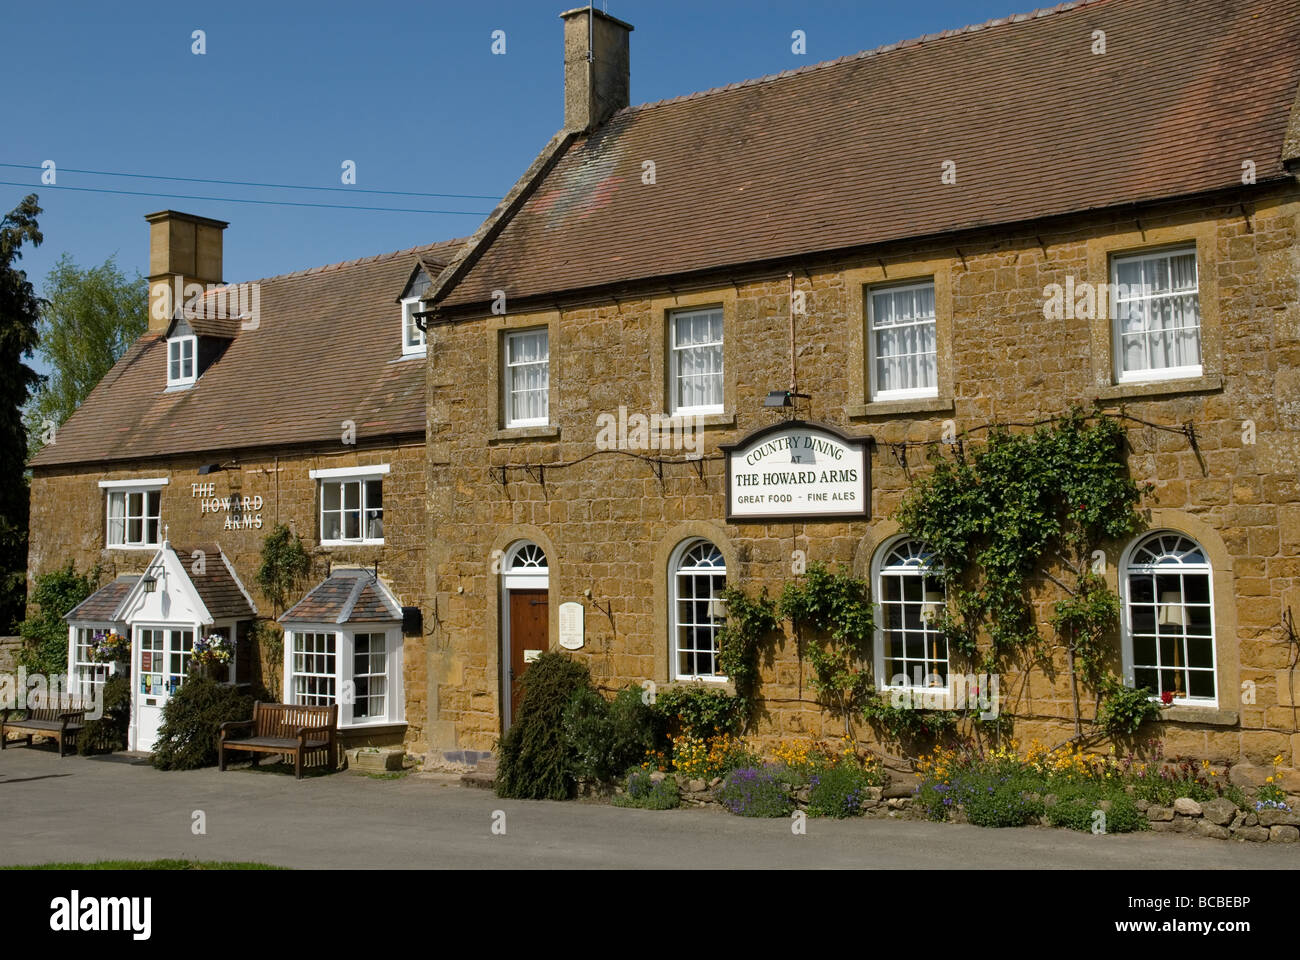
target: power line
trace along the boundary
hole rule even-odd
[[[326,203],[301,202],[206,196],[120,190],[105,188],[78,187],[53,184],[42,185],[0,180],[0,185],[18,186],[40,190],[51,189],[176,199],[197,200],[264,205],[279,205],[299,207],[324,208],[365,211],[418,213],[422,214],[488,216],[485,212],[376,207]]]
[[[436,198],[477,199],[497,200],[501,198],[494,195],[475,195],[363,189],[364,188],[327,186],[315,187],[311,186],[217,179],[212,179],[89,170],[65,167],[59,167],[58,171],[92,175],[170,181],[316,191],[331,191]],[[39,165],[0,162],[0,167],[24,169],[45,169]]]

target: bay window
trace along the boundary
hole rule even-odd
[[[404,702],[401,687],[402,654],[400,629],[396,625],[364,624],[344,627],[320,624],[292,628],[287,643],[292,652],[286,660],[286,688],[290,702],[305,705],[339,705],[339,724],[345,726],[403,722]]]

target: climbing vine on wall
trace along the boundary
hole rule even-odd
[[[851,722],[872,692],[871,678],[865,667],[870,655],[870,643],[874,630],[873,608],[868,584],[843,567],[833,572],[820,562],[809,563],[804,577],[785,583],[779,602],[779,611],[792,625],[802,656],[806,657],[813,669],[811,685],[832,713],[844,719],[847,737],[853,737]]]
[[[932,452],[933,473],[915,483],[896,515],[903,530],[926,543],[941,562],[950,605],[942,625],[953,649],[974,661],[980,654],[977,637],[990,638],[978,669],[994,673],[1006,657],[1020,653],[1044,660],[1047,655],[1034,620],[1030,594],[1032,581],[1052,581],[1065,595],[1056,602],[1051,622],[1066,651],[1074,700],[1076,735],[1081,731],[1078,681],[1103,692],[1102,640],[1116,625],[1120,604],[1102,574],[1105,544],[1125,538],[1142,528],[1137,504],[1150,487],[1137,484],[1127,473],[1124,431],[1115,418],[1076,409],[1060,419],[1028,433],[1013,434],[1005,428],[992,430],[985,444],[971,453],[959,442],[948,455]]]

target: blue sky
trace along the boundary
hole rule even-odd
[[[0,193],[0,207],[7,212],[29,191],[39,192],[45,245],[27,252],[21,264],[39,287],[56,256],[67,250],[81,265],[95,265],[114,253],[124,270],[147,272],[147,212],[170,207],[231,222],[225,236],[225,280],[251,279],[469,234],[562,123],[562,12],[566,0],[299,2],[66,2],[7,5],[2,15],[9,94],[0,105],[0,164],[35,165],[52,159],[59,168],[57,187],[40,185],[41,170],[0,166]],[[919,35],[1034,9],[1034,0],[914,0],[908,3],[811,0],[797,2],[611,0],[599,6],[632,23],[632,102],[653,101],[829,59]],[[196,196],[468,211],[475,215],[377,212],[79,192],[58,187],[88,187]],[[70,169],[341,188],[317,192],[88,175]],[[356,161],[357,188],[491,196],[485,199],[386,196],[345,191],[339,179],[344,160]],[[798,28],[807,34],[807,56],[792,54],[790,34]],[[491,54],[491,33],[506,30],[506,55]],[[195,29],[206,31],[206,54],[191,53]]]

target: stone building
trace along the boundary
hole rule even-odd
[[[424,335],[412,317],[416,296],[449,260],[457,242],[440,243],[236,285],[222,284],[222,239],[227,223],[170,211],[150,214],[150,327],[32,461],[30,577],[67,565],[99,572],[103,589],[69,615],[69,670],[91,683],[105,676],[88,655],[94,634],[112,630],[133,638],[131,746],[149,748],[163,704],[187,673],[195,639],[219,633],[236,641],[231,680],[262,680],[273,694],[312,703],[340,699],[344,741],[382,744],[423,736],[425,570]],[[277,605],[257,587],[263,539],[281,523],[302,539],[312,570]],[[252,625],[282,617],[283,640]]]
[[[602,684],[726,682],[715,661],[721,584],[780,590],[796,552],[867,576],[881,606],[872,667],[880,684],[894,683],[884,662],[946,673],[950,658],[924,616],[946,601],[925,575],[926,546],[901,540],[893,514],[925,457],[900,445],[991,422],[1031,422],[1095,401],[1174,431],[1129,425],[1131,476],[1155,487],[1143,506],[1146,532],[1111,547],[1105,575],[1123,599],[1122,630],[1112,640],[1111,665],[1127,681],[1173,695],[1157,731],[1169,753],[1268,765],[1279,753],[1297,790],[1296,646],[1283,615],[1300,607],[1300,259],[1296,162],[1300,155],[1300,2],[1118,0],[1073,3],[659,103],[629,106],[629,25],[587,7],[565,13],[565,126],[426,292],[430,603],[439,610],[428,647],[428,746],[489,749],[511,719],[515,682],[537,651],[565,644]],[[761,737],[837,734],[843,727],[812,702],[807,669],[788,642],[763,672]],[[1073,733],[1067,686],[1037,670],[1001,686],[1016,737],[1056,743]],[[810,497],[777,469],[729,490],[748,461],[820,472]],[[1075,297],[1114,286],[1126,291],[1100,310]],[[860,462],[862,472],[824,478],[821,469]],[[807,438],[813,452],[796,457],[782,437]]]

